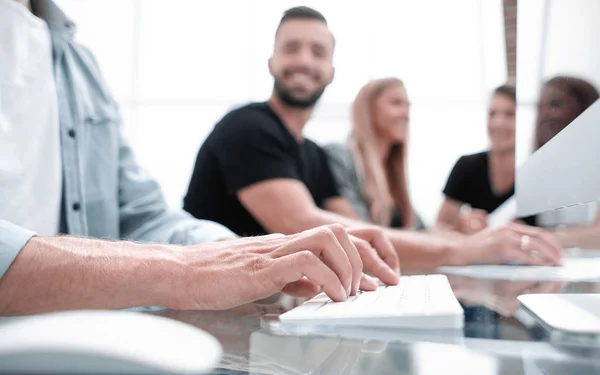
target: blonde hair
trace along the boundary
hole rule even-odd
[[[400,144],[392,147],[383,166],[377,148],[377,137],[374,126],[373,117],[374,104],[379,95],[389,88],[399,86],[404,87],[403,81],[396,78],[385,78],[372,81],[363,86],[352,104],[352,130],[349,141],[349,145],[354,157],[358,176],[363,182],[363,197],[367,202],[372,222],[380,225],[389,226],[391,221],[391,214],[395,205],[402,215],[404,227],[414,227],[416,220],[409,198],[406,160],[407,144]]]

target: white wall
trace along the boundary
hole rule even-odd
[[[127,134],[140,160],[161,182],[170,206],[179,207],[186,189],[197,150],[216,121],[231,107],[252,100],[265,100],[270,93],[272,82],[267,70],[267,60],[271,53],[275,28],[284,10],[300,3],[286,0],[229,0],[213,1],[175,0],[60,0],[58,2],[78,25],[78,38],[96,53],[108,82],[122,106]],[[486,106],[491,90],[506,80],[501,0],[463,0],[450,2],[446,0],[375,0],[371,1],[307,0],[301,4],[315,7],[327,17],[337,40],[335,82],[329,87],[306,130],[308,136],[321,143],[345,141],[349,128],[349,105],[361,86],[369,79],[391,75],[397,76],[405,81],[413,105],[411,114],[410,181],[414,204],[427,223],[433,222],[441,200],[441,191],[451,167],[460,155],[487,148],[486,123]]]

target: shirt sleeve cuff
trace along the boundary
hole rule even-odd
[[[199,220],[201,225],[197,234],[195,243],[199,243],[212,242],[238,238],[233,232],[224,226],[218,223],[210,221],[204,220]]]
[[[0,279],[2,278],[21,250],[29,240],[32,237],[36,235],[36,233],[13,224],[4,220],[0,220]]]

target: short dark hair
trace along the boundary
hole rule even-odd
[[[298,6],[289,9],[285,11],[280,21],[276,31],[276,36],[283,23],[289,20],[315,20],[323,23],[326,25],[328,25],[327,21],[323,14],[316,10],[312,8],[305,6]],[[332,36],[335,45],[335,37]]]
[[[494,95],[502,95],[511,99],[516,103],[516,91],[515,86],[505,84],[498,87],[494,90]]]
[[[312,8],[303,6],[294,7],[289,9],[285,11],[280,21],[279,28],[285,21],[295,19],[301,19],[316,20],[322,22],[327,25],[327,21],[325,17],[318,11]]]

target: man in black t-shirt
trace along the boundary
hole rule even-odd
[[[291,133],[268,103],[254,103],[232,111],[218,123],[203,145],[199,153],[184,208],[196,217],[210,217],[242,236],[262,235],[269,231],[247,210],[238,197],[238,191],[243,197],[245,188],[264,181],[279,180],[285,185],[290,184],[290,189],[297,189],[299,185],[303,185],[319,208],[326,208],[327,203],[339,196],[322,149],[313,142],[307,139],[298,140]]]
[[[210,217],[242,236],[251,236],[269,233],[295,233],[322,225],[339,223],[336,218],[328,217],[324,209],[334,209],[340,199],[323,150],[313,142],[302,137],[302,130],[312,113],[315,104],[333,78],[334,69],[332,64],[334,39],[323,16],[316,11],[305,7],[297,7],[286,11],[278,28],[273,56],[269,61],[269,69],[275,80],[273,95],[267,103],[255,103],[236,109],[229,113],[217,124],[200,149],[184,204],[184,209],[196,217]],[[399,268],[398,256],[391,243],[379,228],[359,224],[347,230],[366,268],[385,282],[397,284]]]
[[[532,228],[516,226],[482,232],[476,235],[449,238],[377,227],[342,215],[352,212],[350,202],[339,196],[324,153],[319,146],[303,137],[302,130],[312,114],[315,104],[334,77],[333,56],[335,40],[323,16],[311,8],[299,7],[286,11],[277,29],[273,54],[269,61],[269,70],[274,79],[273,93],[267,103],[255,103],[236,109],[225,116],[216,126],[199,151],[188,192],[184,200],[184,208],[194,216],[222,223],[240,235],[256,235],[266,233],[294,233],[322,225],[338,223],[346,227],[367,269],[386,282],[396,280],[397,276],[391,269],[399,267],[398,254],[402,257],[403,265],[409,267],[434,267],[442,265],[513,261],[537,264],[554,264],[560,259],[558,246],[547,235]],[[542,257],[537,258],[503,239],[502,231],[518,232],[521,236],[536,236],[531,248]]]

